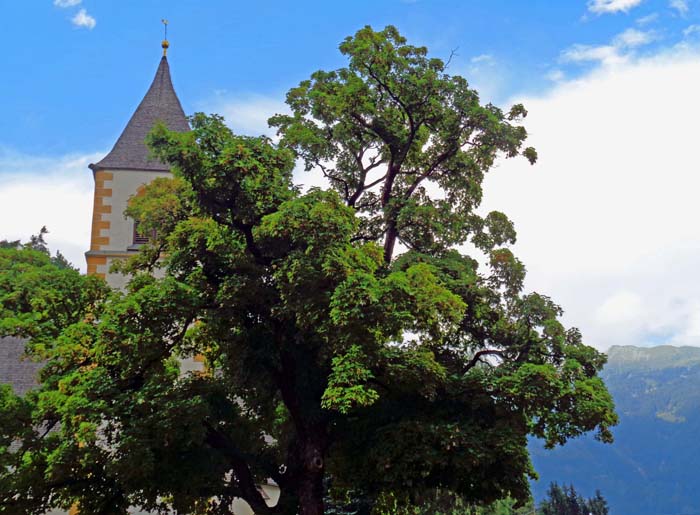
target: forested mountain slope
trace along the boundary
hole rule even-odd
[[[700,348],[663,346],[651,348],[617,346],[610,349],[608,363],[602,374],[614,398],[621,421],[615,432],[615,444],[605,446],[588,436],[571,442],[562,448],[547,452],[537,440],[531,443],[534,464],[540,475],[540,480],[532,486],[536,499],[542,498],[550,482],[572,483],[584,494],[591,495],[598,488],[609,501],[612,515],[700,515]]]

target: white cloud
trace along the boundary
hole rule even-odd
[[[621,12],[627,12],[641,4],[643,0],[592,0],[588,2],[588,10],[597,14],[601,14]]]
[[[93,190],[93,178],[87,165],[98,160],[105,154],[70,155],[53,158],[30,156],[15,153],[0,147],[0,239],[25,240],[45,225],[50,230],[47,240],[52,251],[59,250],[74,264],[85,270],[84,252],[89,248]]]
[[[554,69],[547,73],[545,77],[549,80],[555,82],[560,82],[564,80],[565,79],[565,75],[563,71],[559,69]]]
[[[607,65],[619,64],[625,61],[626,57],[622,55],[619,48],[613,45],[605,45],[597,46],[577,44],[561,52],[561,61],[565,63],[580,63],[584,62],[597,61]]]
[[[77,13],[71,20],[74,26],[79,27],[83,27],[92,30],[96,25],[96,20],[93,16],[89,15],[85,9],[80,9]]]
[[[697,34],[700,33],[700,25],[696,24],[692,24],[685,29],[683,30],[683,34],[686,38]]]
[[[657,39],[657,34],[653,31],[642,31],[634,28],[630,28],[615,36],[609,44],[596,46],[592,45],[577,44],[570,47],[562,52],[560,58],[562,62],[567,63],[599,62],[605,65],[616,65],[624,63],[632,56],[635,49],[648,44]]]
[[[602,324],[611,325],[621,323],[629,323],[639,319],[643,312],[643,303],[641,298],[636,294],[629,292],[623,291],[614,294],[604,301],[602,305],[596,310],[596,317]]]
[[[670,0],[669,5],[672,9],[676,10],[681,16],[685,16],[689,10],[688,0]]]
[[[470,61],[473,64],[492,64],[494,63],[494,59],[492,55],[490,54],[482,54],[471,58]]]
[[[613,41],[613,45],[619,48],[634,48],[648,44],[655,40],[657,37],[655,32],[651,31],[642,31],[633,28],[629,28],[616,36]]]
[[[264,135],[275,138],[275,130],[268,127],[267,120],[275,114],[289,112],[282,95],[275,97],[252,94],[243,94],[237,95],[222,91],[217,93],[211,98],[199,103],[198,109],[210,113],[220,114],[225,118],[227,125],[237,133],[253,136]]]
[[[505,160],[486,178],[484,210],[500,209],[512,217],[520,236],[514,250],[528,267],[527,288],[550,295],[566,309],[566,322],[581,327],[587,342],[604,349],[613,344],[653,344],[664,343],[700,345],[700,278],[696,270],[700,259],[700,205],[696,200],[700,185],[696,122],[700,117],[700,102],[696,101],[700,84],[700,48],[681,46],[646,57],[631,57],[615,66],[600,66],[576,80],[559,83],[541,97],[520,98],[530,113],[525,123],[541,159],[532,169],[522,160]]]
[[[80,4],[82,0],[54,0],[53,4],[58,7],[65,8],[72,7]]]
[[[657,13],[651,13],[651,14],[641,17],[636,20],[636,23],[641,26],[644,26],[654,22],[659,19],[659,14]]]

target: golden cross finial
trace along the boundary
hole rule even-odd
[[[161,22],[163,23],[164,27],[164,39],[162,43],[163,52],[163,56],[167,56],[167,50],[169,46],[169,43],[167,39],[167,34],[168,20],[166,19],[162,19]]]

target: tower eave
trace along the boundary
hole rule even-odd
[[[99,163],[92,163],[87,166],[94,172],[101,171],[113,171],[117,170],[132,171],[144,171],[163,172],[167,172],[171,170],[171,167],[165,164],[158,162],[136,167],[137,166],[105,166]]]

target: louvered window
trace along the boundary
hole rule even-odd
[[[139,221],[134,221],[133,240],[133,245],[139,245],[148,243],[151,239],[155,237],[155,230],[150,234],[145,234],[139,230]]]

